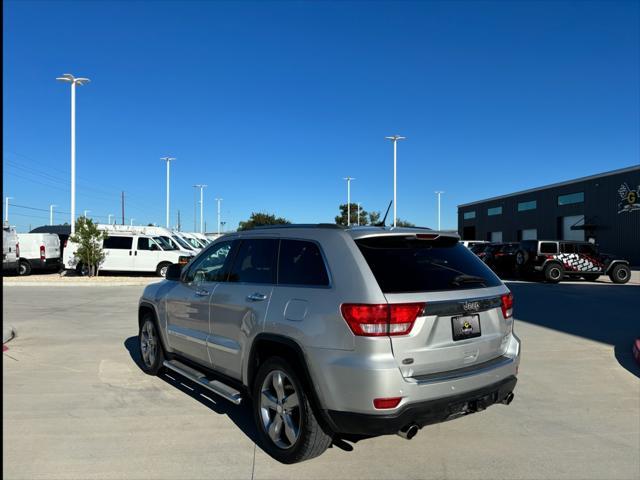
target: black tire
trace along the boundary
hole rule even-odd
[[[330,445],[332,441],[332,436],[325,432],[317,420],[307,394],[297,373],[287,360],[279,357],[271,357],[261,365],[256,375],[252,389],[253,399],[253,413],[262,449],[272,457],[282,463],[291,464],[307,460],[321,455]],[[289,395],[282,395],[282,403],[275,395],[271,394],[272,403],[279,406],[279,410],[263,405],[263,386],[266,380],[268,386],[276,385],[269,378],[280,374],[284,374],[281,383],[283,392]],[[285,417],[289,418],[293,425],[298,424],[296,441],[290,442],[285,426]],[[281,429],[275,429],[280,442],[286,445],[278,445],[270,436],[266,424],[271,425],[277,422],[279,416]],[[292,392],[297,395],[297,405],[287,411],[286,404],[286,399],[291,397]],[[268,395],[267,388],[264,392]]]
[[[167,268],[172,264],[169,262],[162,262],[157,266],[156,273],[157,275],[164,278],[166,277],[166,272]]]
[[[586,274],[582,275],[582,277],[584,280],[592,282],[596,281],[600,276],[600,274]]]
[[[517,268],[522,268],[527,262],[529,258],[529,253],[525,250],[519,250],[516,252],[515,259],[515,264]]]
[[[31,264],[26,260],[20,259],[19,262],[17,271],[19,276],[27,276],[31,274],[32,270]]]
[[[609,271],[609,277],[613,283],[622,284],[627,283],[630,279],[631,275],[631,271],[629,267],[625,264],[617,264]]]
[[[553,283],[557,283],[561,281],[564,276],[563,269],[562,265],[556,262],[553,262],[546,265],[544,269],[544,275],[547,282]]]
[[[150,375],[156,375],[162,367],[165,358],[163,346],[154,316],[150,313],[145,313],[140,323],[139,333],[138,337],[140,356],[140,364],[143,371]]]

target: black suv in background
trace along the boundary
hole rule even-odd
[[[491,243],[493,244],[486,245],[484,249],[474,253],[488,266],[494,271],[500,273],[512,274],[515,270],[515,256],[519,247],[519,243]]]
[[[588,242],[570,241],[525,240],[521,242],[515,254],[515,265],[518,273],[523,274],[542,273],[547,281],[554,283],[560,282],[564,277],[581,277],[588,281],[595,281],[602,275],[608,275],[613,283],[625,283],[629,281],[631,274],[628,261],[616,258],[611,255],[600,253],[595,245]]]

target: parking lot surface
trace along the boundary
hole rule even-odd
[[[508,284],[515,296],[516,332],[523,341],[523,353],[515,399],[510,406],[494,406],[485,411],[443,424],[426,427],[410,442],[395,435],[362,440],[347,449],[334,446],[317,459],[291,466],[279,464],[255,446],[253,422],[247,405],[235,407],[173,374],[150,378],[137,367],[137,300],[144,286],[70,288],[66,287],[4,287],[3,322],[15,325],[17,334],[3,354],[3,477],[9,479],[68,478],[97,479],[124,478],[149,479],[299,478],[312,479],[372,478],[603,479],[640,479],[640,370],[630,354],[633,340],[640,335],[640,287],[635,285],[543,284],[520,282]]]

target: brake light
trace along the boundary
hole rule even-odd
[[[343,317],[354,334],[358,336],[379,336],[404,335],[410,332],[417,317],[423,312],[425,303],[408,303],[404,304],[342,304],[341,311]]]
[[[40,248],[40,258],[43,262],[46,258],[45,251],[45,246],[41,245]]]
[[[503,315],[505,319],[512,317],[513,313],[513,303],[514,301],[512,292],[501,296],[501,307]]]
[[[377,409],[386,409],[395,408],[399,404],[403,397],[392,397],[390,398],[377,398],[373,400],[374,407]]]

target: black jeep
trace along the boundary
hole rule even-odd
[[[613,283],[625,283],[629,281],[631,274],[628,261],[615,258],[611,255],[600,253],[595,245],[588,242],[570,241],[524,240],[520,244],[515,256],[515,262],[518,272],[523,275],[535,273],[542,273],[548,282],[556,283],[567,277],[572,278],[581,277],[588,281],[594,281],[604,274],[608,275]]]

